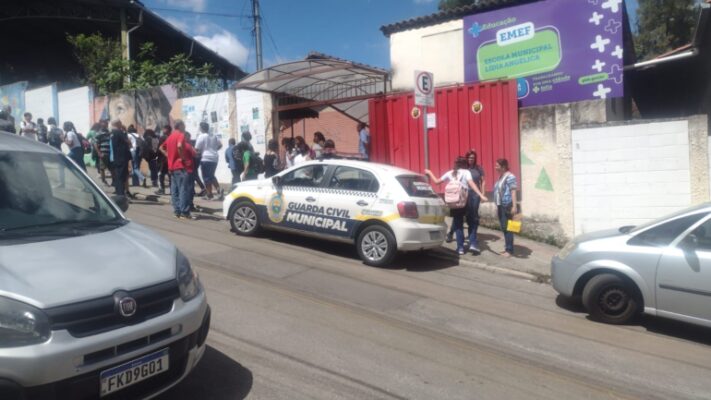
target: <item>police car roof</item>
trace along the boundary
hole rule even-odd
[[[57,150],[48,145],[43,143],[13,134],[4,132],[0,132],[0,151],[17,152],[24,152],[47,153],[51,154],[56,153]]]
[[[381,173],[394,176],[405,175],[421,175],[420,173],[390,165],[365,161],[341,159],[327,159],[329,160],[309,161],[308,164],[323,164],[343,166],[348,166],[358,168],[369,169]],[[306,165],[307,163],[301,164]]]

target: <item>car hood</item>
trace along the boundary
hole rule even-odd
[[[263,186],[267,185],[271,187],[272,183],[271,179],[257,179],[255,180],[250,180],[237,183],[233,188],[237,190],[241,188],[248,187],[254,187]]]
[[[596,231],[587,233],[580,235],[575,238],[575,242],[579,243],[593,240],[604,239],[624,235],[626,234],[620,233],[619,229],[605,229],[607,230]]]
[[[110,231],[57,240],[0,247],[0,296],[10,297],[41,308],[53,307],[111,295],[118,290],[132,290],[175,279],[176,249],[174,245],[154,232],[133,222]]]

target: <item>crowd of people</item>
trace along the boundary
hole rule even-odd
[[[470,251],[475,255],[481,254],[478,242],[477,235],[480,220],[479,215],[480,204],[489,200],[486,196],[485,174],[483,169],[478,162],[478,157],[476,151],[472,149],[463,156],[457,158],[454,163],[453,168],[438,178],[428,168],[424,171],[435,184],[446,183],[444,198],[451,212],[452,222],[446,241],[451,242],[455,240],[458,254],[463,255]],[[500,227],[504,235],[505,248],[501,255],[505,257],[511,257],[514,253],[514,240],[513,233],[509,231],[508,226],[509,221],[515,218],[520,211],[517,202],[517,178],[509,171],[509,162],[505,159],[498,159],[495,164],[495,169],[499,176],[493,187],[494,202],[497,208],[497,216]],[[467,235],[465,240],[464,225],[465,220],[467,224]]]

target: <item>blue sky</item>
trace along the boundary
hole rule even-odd
[[[264,21],[263,38],[264,66],[281,62],[302,59],[312,50],[383,68],[390,68],[389,41],[378,29],[383,25],[437,12],[437,0],[260,0]],[[145,5],[184,31],[248,72],[255,71],[254,45],[251,35],[251,20],[246,17],[228,17],[200,14],[196,13],[216,13],[242,15],[251,15],[251,0],[141,0]],[[638,0],[628,0],[628,8],[633,19]],[[166,11],[161,9],[172,9],[184,11]]]

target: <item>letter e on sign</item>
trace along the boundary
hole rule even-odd
[[[415,104],[421,106],[434,106],[434,81],[432,73],[424,71],[415,71]]]

